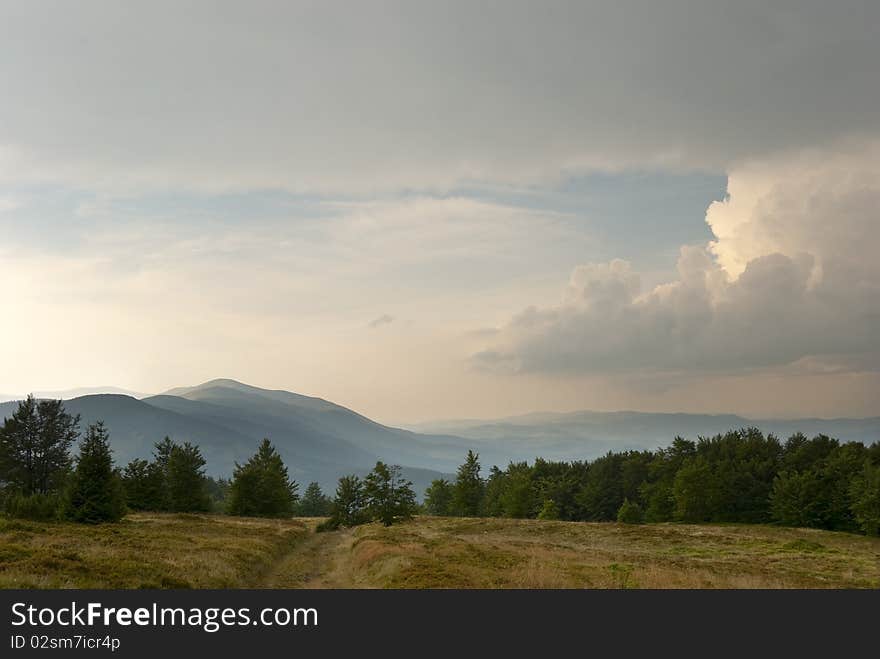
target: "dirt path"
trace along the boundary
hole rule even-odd
[[[290,551],[277,560],[262,577],[256,587],[267,588],[350,588],[355,587],[354,576],[348,568],[346,558],[354,537],[350,531],[340,531],[316,533],[312,527],[302,540],[291,547]]]

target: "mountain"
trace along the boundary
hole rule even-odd
[[[483,468],[542,457],[549,459],[592,459],[610,450],[651,449],[668,445],[676,435],[693,438],[753,425],[784,438],[799,430],[810,436],[822,433],[847,441],[880,442],[880,418],[850,419],[753,420],[733,415],[663,414],[632,412],[607,412],[537,413],[494,420],[443,421],[416,425],[406,429],[386,426],[330,401],[279,390],[265,390],[224,378],[143,398],[111,393],[79,396],[64,401],[69,412],[82,415],[82,426],[102,418],[108,426],[117,464],[124,464],[136,457],[149,458],[155,443],[167,435],[180,442],[189,441],[200,446],[207,461],[208,474],[229,477],[235,464],[250,458],[263,436],[273,440],[295,479],[303,484],[315,479],[328,492],[333,492],[339,476],[349,473],[365,474],[379,460],[404,466],[405,475],[412,480],[419,495],[433,479],[454,472],[469,448],[479,452]],[[0,403],[0,418],[11,415],[17,403]]]
[[[409,428],[415,432],[450,434],[472,440],[477,446],[492,447],[493,452],[500,444],[512,460],[529,460],[537,456],[560,459],[591,458],[611,450],[651,449],[667,445],[677,436],[694,439],[744,427],[753,426],[784,439],[798,431],[810,436],[825,434],[846,441],[870,443],[880,440],[880,417],[860,419],[748,419],[740,416],[673,413],[648,413],[628,411],[610,412],[578,411],[569,413],[542,412],[493,420],[461,420],[439,421],[414,425]]]
[[[149,458],[155,443],[167,435],[180,442],[189,441],[199,445],[207,461],[207,473],[229,477],[236,463],[250,458],[263,436],[271,439],[288,465],[292,476],[302,484],[316,479],[327,492],[333,492],[339,476],[349,473],[365,474],[379,459],[404,466],[405,476],[412,480],[419,494],[442,472],[454,470],[467,449],[467,442],[459,438],[421,435],[409,431],[386,427],[348,409],[323,400],[282,391],[271,391],[249,386],[232,380],[216,380],[194,387],[175,389],[168,393],[139,400],[126,395],[106,394],[81,396],[64,401],[67,410],[82,417],[82,427],[101,418],[110,431],[116,462],[123,465],[135,457]],[[9,402],[0,404],[0,417],[9,416],[18,404]]]
[[[165,395],[147,398],[144,402],[167,409],[217,421],[221,417],[224,423],[243,430],[255,424],[262,424],[270,431],[281,430],[283,434],[297,433],[302,441],[322,441],[321,450],[326,451],[331,442],[344,442],[348,447],[396,464],[416,464],[433,469],[454,470],[468,449],[468,443],[458,437],[433,434],[426,435],[381,425],[349,409],[319,398],[315,398],[280,390],[267,390],[224,379],[211,381],[195,387],[172,390]],[[181,399],[193,404],[181,403]]]
[[[37,391],[31,392],[36,398],[51,399],[61,399],[66,400],[87,395],[100,394],[118,394],[140,399],[148,395],[113,386],[96,386],[94,387],[81,387],[73,389],[49,391]],[[10,395],[0,394],[0,402],[16,401],[26,397],[23,395]]]

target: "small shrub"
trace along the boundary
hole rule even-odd
[[[3,505],[3,511],[8,517],[41,521],[53,521],[61,518],[63,509],[63,498],[57,494],[38,494],[26,495],[15,493],[4,498]]]
[[[545,520],[558,520],[560,516],[559,513],[559,509],[555,502],[551,499],[546,499],[544,502],[541,510],[538,514],[538,519]]]
[[[644,521],[644,516],[641,506],[637,503],[625,499],[618,511],[617,518],[618,523],[631,524],[642,524]]]

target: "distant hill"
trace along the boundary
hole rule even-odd
[[[53,399],[62,399],[66,400],[87,395],[102,394],[117,394],[129,396],[140,399],[149,395],[113,386],[95,386],[93,387],[80,387],[66,390],[40,391],[29,392],[38,398]],[[19,400],[25,396],[25,394],[10,395],[8,394],[0,394],[0,402]]]
[[[494,452],[501,445],[512,460],[529,460],[537,456],[562,459],[594,457],[610,450],[651,449],[667,445],[677,436],[693,439],[725,432],[731,429],[753,426],[784,439],[798,431],[810,436],[825,434],[843,441],[856,441],[870,444],[880,440],[880,417],[824,419],[811,418],[790,420],[750,419],[734,415],[713,415],[674,413],[646,413],[629,411],[609,412],[579,411],[568,413],[543,412],[492,420],[461,420],[439,421],[409,426],[415,432],[450,434],[472,440]]]

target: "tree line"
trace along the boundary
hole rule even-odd
[[[109,432],[101,421],[79,433],[80,417],[67,414],[61,401],[26,398],[0,428],[0,502],[6,516],[69,520],[91,523],[120,520],[127,511],[218,512],[244,516],[272,517],[309,516],[328,518],[319,527],[324,530],[378,521],[387,525],[407,520],[418,512],[442,516],[533,518],[570,521],[771,523],[880,535],[880,444],[843,443],[823,435],[809,439],[798,433],[783,442],[752,427],[693,441],[676,438],[670,446],[653,451],[611,452],[592,461],[557,461],[511,462],[504,471],[494,465],[484,478],[478,454],[470,450],[453,480],[436,479],[425,492],[423,505],[418,505],[411,482],[403,477],[401,467],[380,462],[363,479],[353,474],[340,479],[333,499],[325,495],[314,481],[301,496],[276,448],[265,438],[249,461],[235,466],[231,479],[215,479],[205,475],[205,461],[198,446],[165,439],[155,444],[151,460],[135,459],[120,469],[113,464]],[[70,451],[77,440],[79,450],[75,460]]]
[[[769,523],[880,535],[880,441],[869,446],[857,442],[843,443],[822,434],[811,439],[797,433],[783,442],[752,427],[691,441],[677,437],[670,446],[653,451],[611,452],[592,461],[556,462],[537,458],[534,463],[512,462],[504,471],[494,466],[483,479],[478,455],[471,451],[452,481],[437,478],[425,492],[424,510],[431,515],[512,517],[583,521],[722,523]]]

